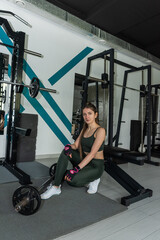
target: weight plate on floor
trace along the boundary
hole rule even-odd
[[[38,191],[35,187],[27,185],[28,186],[22,186],[17,189],[14,193],[12,198],[12,202],[14,207],[16,211],[23,215],[31,215],[38,211],[39,208],[41,204],[41,199],[40,195]]]

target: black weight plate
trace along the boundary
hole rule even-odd
[[[39,91],[39,87],[40,87],[39,83],[39,79],[35,77],[33,78],[32,79],[30,85],[31,88],[29,90],[30,95],[33,99],[34,98],[38,95]]]
[[[22,186],[20,187],[16,190],[15,191],[12,198],[12,203],[15,209],[18,206],[19,209],[18,212],[23,215],[31,215],[38,211],[39,208],[41,204],[41,198],[39,193],[37,189],[31,186],[27,185],[28,186]],[[22,204],[22,202],[27,202],[24,204]]]
[[[54,176],[55,175],[57,163],[55,163],[52,165],[51,166],[49,170],[49,174],[50,176]]]

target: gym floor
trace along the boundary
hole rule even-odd
[[[160,240],[160,167],[146,164],[144,166],[140,166],[129,163],[118,165],[124,170],[144,187],[148,188],[153,190],[153,196],[140,201],[129,206],[127,211],[124,212],[109,218],[87,227],[82,229],[55,239],[60,240],[74,240],[72,239],[80,240],[84,239],[101,240],[154,240]],[[127,196],[128,192],[124,189],[114,180],[105,172],[104,172],[100,183],[98,192],[103,195],[107,197],[116,201],[120,202],[121,197]],[[50,165],[57,161],[56,159],[45,159],[41,160],[36,160],[47,166],[52,166]],[[151,160],[160,161],[160,159],[151,158],[153,159]]]

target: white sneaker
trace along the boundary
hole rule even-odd
[[[59,195],[61,193],[61,189],[59,186],[58,188],[54,186],[53,186],[48,189],[47,190],[47,191],[42,194],[41,195],[41,199],[47,199],[54,195]]]
[[[91,194],[95,194],[97,192],[99,183],[100,183],[100,178],[96,180],[95,179],[92,183],[91,181],[88,186],[89,188],[87,191],[87,193]]]
[[[50,184],[47,188],[48,191],[52,186],[53,186],[51,182]]]

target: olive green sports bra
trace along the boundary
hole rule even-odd
[[[99,126],[90,137],[82,137],[81,141],[82,151],[84,152],[88,152],[88,153],[90,152],[92,147],[95,140],[95,139],[94,135],[98,128],[100,128]],[[104,150],[104,142],[103,142],[98,151],[98,152]]]

